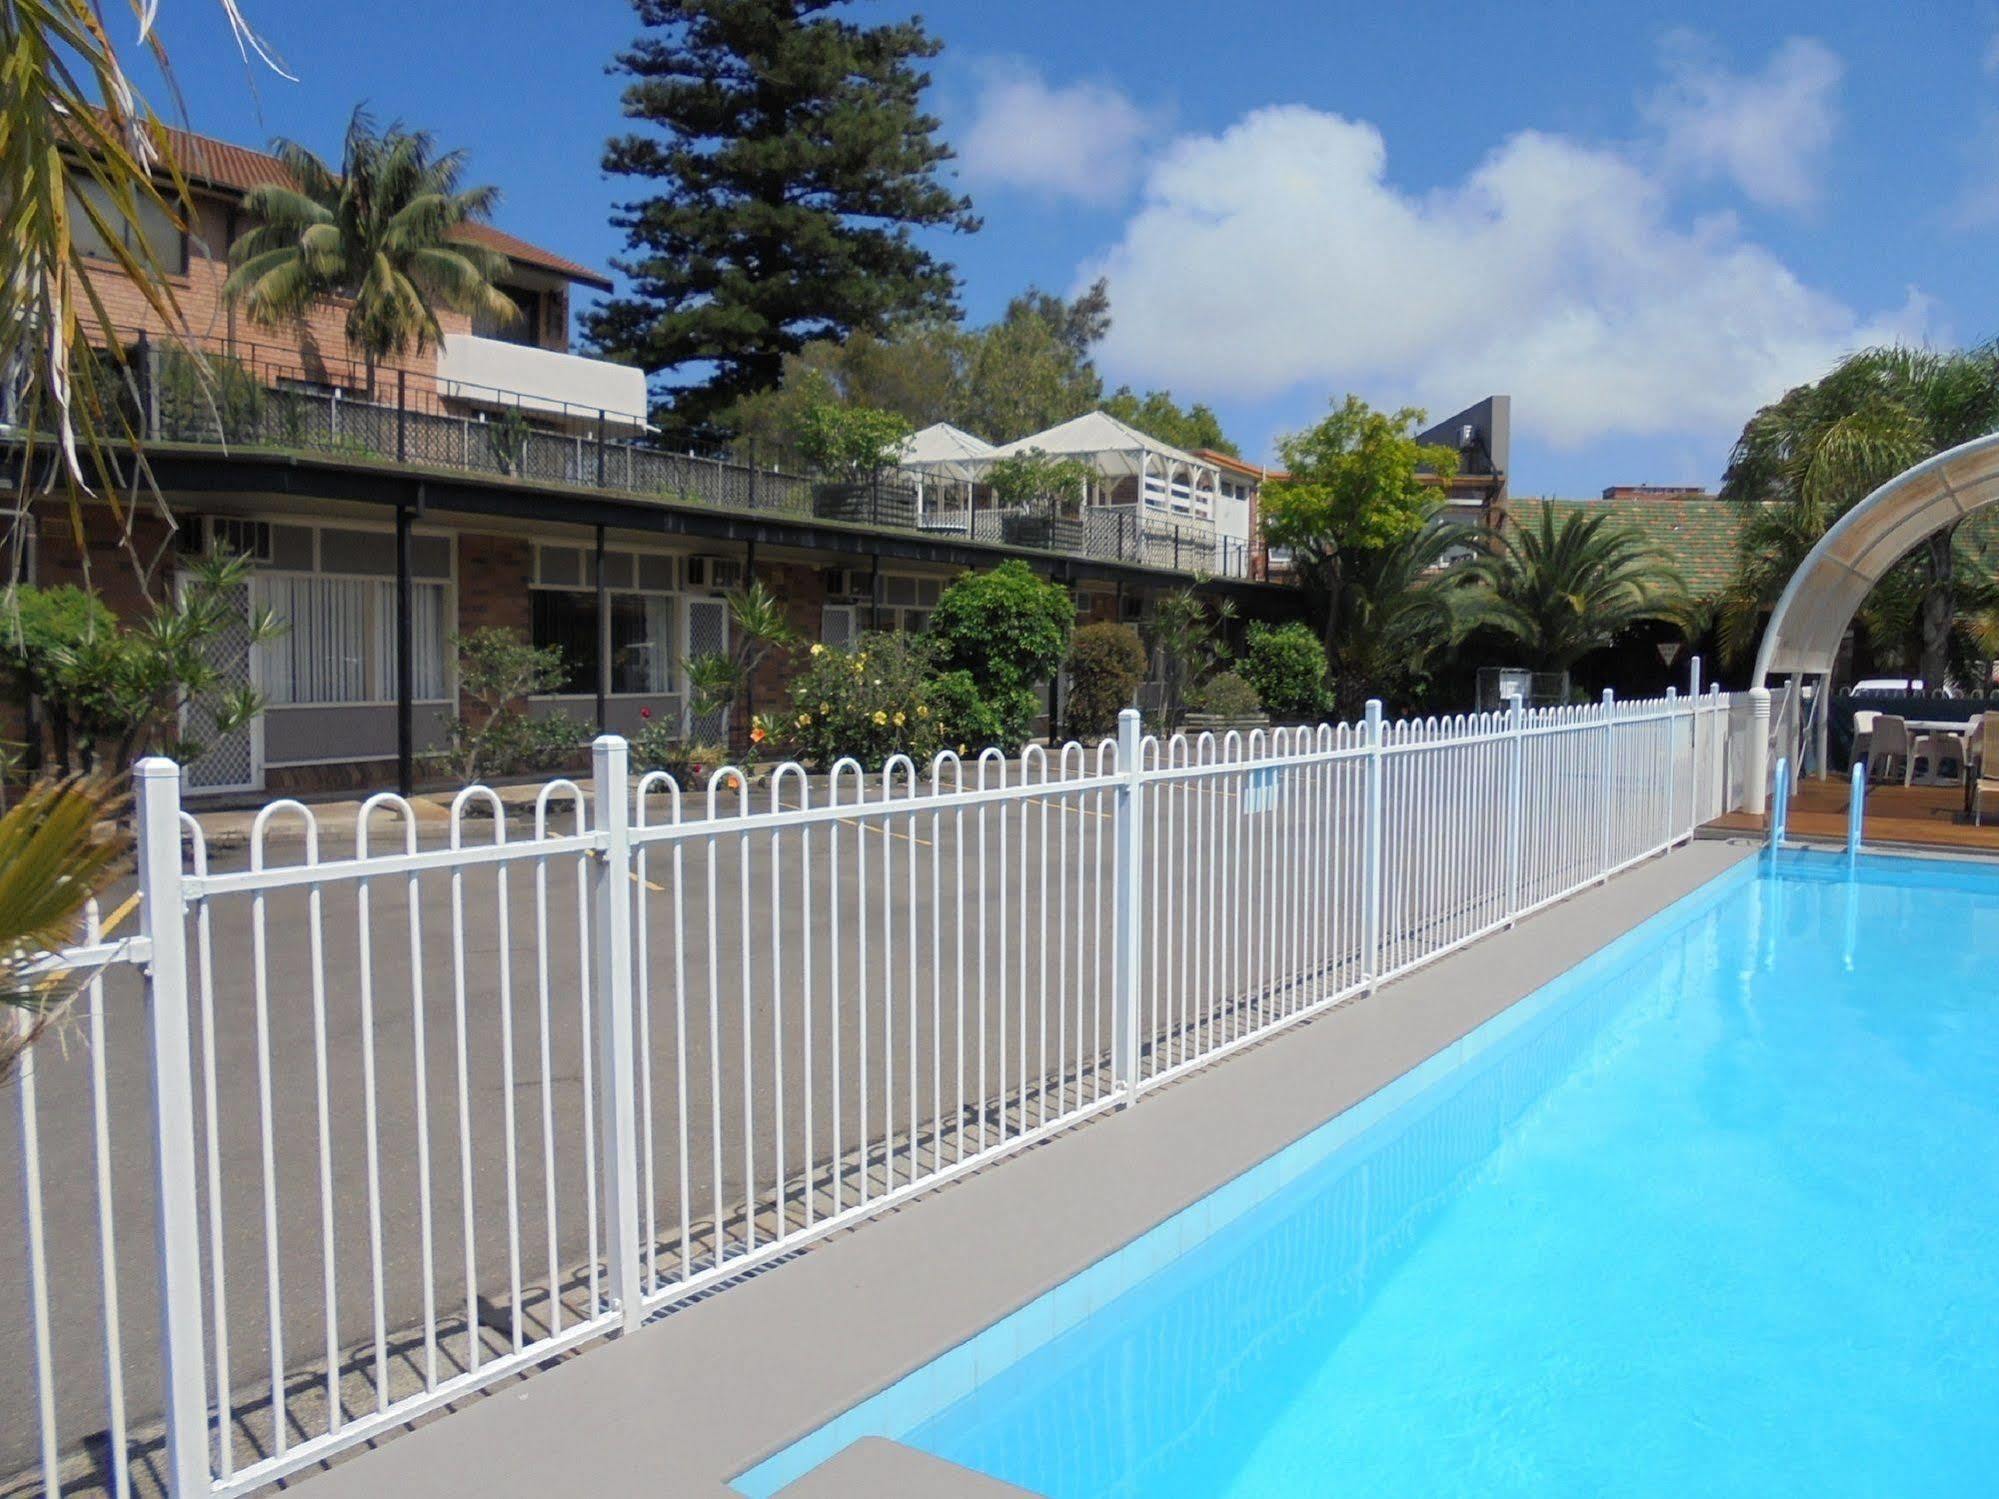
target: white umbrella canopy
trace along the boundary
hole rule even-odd
[[[972,480],[984,466],[982,461],[991,458],[998,450],[990,443],[949,423],[937,422],[914,433],[901,450],[900,466],[905,469],[962,481]]]
[[[1070,457],[1084,460],[1102,476],[1113,479],[1139,475],[1143,471],[1162,475],[1171,463],[1213,473],[1213,466],[1176,447],[1145,434],[1100,410],[1090,412],[997,448],[979,466],[988,468],[993,460],[1038,449],[1056,457]]]

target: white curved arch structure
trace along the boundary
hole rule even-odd
[[[1766,689],[1772,677],[1828,677],[1843,637],[1860,605],[1885,573],[1926,538],[1978,510],[1999,503],[1999,433],[1962,444],[1910,468],[1870,493],[1836,522],[1805,557],[1778,600],[1759,649],[1751,685]]]

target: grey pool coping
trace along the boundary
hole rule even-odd
[[[1324,1123],[1755,851],[1757,844],[1700,840],[1645,863],[1204,1071],[903,1207],[646,1327],[495,1392],[323,1472],[298,1479],[313,1499],[372,1499],[384,1492],[501,1495],[555,1493],[733,1499],[729,1480],[1057,1285]],[[899,1492],[901,1470],[925,1499],[975,1499],[1017,1492],[886,1442],[868,1442],[794,1484],[799,1499]]]
[[[779,1499],[1037,1499],[1028,1491],[881,1437],[862,1437],[781,1491]]]

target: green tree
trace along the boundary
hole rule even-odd
[[[800,452],[819,472],[848,483],[868,483],[895,466],[912,431],[907,422],[897,414],[861,406],[844,406],[825,401],[804,412],[800,437]]]
[[[1160,596],[1146,625],[1151,645],[1160,653],[1162,669],[1161,727],[1168,734],[1178,729],[1188,707],[1200,699],[1209,680],[1226,667],[1231,655],[1223,637],[1224,628],[1236,613],[1233,600],[1205,598],[1197,583]]]
[[[987,572],[966,574],[944,589],[930,618],[928,632],[937,645],[937,664],[940,672],[965,672],[991,712],[984,736],[1010,750],[1024,738],[1037,708],[1033,686],[1049,679],[1062,662],[1074,623],[1075,605],[1065,589],[1036,575],[1025,563],[1012,559]]]
[[[1069,681],[1066,728],[1071,736],[1100,736],[1114,732],[1120,710],[1132,705],[1145,676],[1147,662],[1144,646],[1136,631],[1128,624],[1099,621],[1074,630],[1064,668]]]
[[[652,128],[612,138],[603,157],[606,171],[658,187],[653,195],[621,204],[613,223],[626,233],[628,254],[617,263],[632,285],[586,318],[587,335],[605,353],[658,373],[700,362],[713,368],[703,381],[673,387],[670,414],[682,427],[703,427],[740,398],[778,384],[785,359],[817,337],[841,340],[858,331],[883,332],[906,317],[947,316],[954,310],[956,276],[912,237],[920,229],[977,230],[969,202],[941,183],[937,169],[952,156],[919,101],[930,79],[919,65],[941,49],[918,19],[863,27],[832,13],[850,0],[634,0],[645,34],[617,56],[625,116]]]
[[[1762,618],[1810,547],[1838,517],[1875,488],[1916,463],[1957,444],[1999,429],[1999,346],[1965,351],[1943,351],[1897,346],[1871,348],[1849,356],[1817,382],[1795,388],[1750,418],[1735,446],[1721,493],[1746,507],[1740,567],[1722,603],[1721,628],[1725,646],[1739,659],[1749,652]],[[1955,527],[1928,537],[1921,550],[1923,577],[1920,674],[1935,685],[1946,681],[1956,609]]]
[[[1002,319],[980,331],[970,351],[955,424],[990,441],[1007,443],[1095,409],[1103,387],[1090,351],[1109,328],[1108,284],[1101,280],[1072,302],[1032,288],[1011,301]]]
[[[1642,621],[1685,622],[1688,610],[1684,584],[1666,556],[1634,530],[1605,514],[1564,513],[1558,520],[1553,507],[1543,503],[1536,518],[1501,530],[1495,552],[1475,565],[1492,594],[1479,619],[1517,641],[1535,671],[1566,671],[1587,653],[1611,644],[1622,631]]]
[[[1201,402],[1183,410],[1167,390],[1150,390],[1141,397],[1128,386],[1122,386],[1103,401],[1101,410],[1130,426],[1158,440],[1189,451],[1202,448],[1239,457],[1239,449],[1225,435],[1214,411]]]
[[[1299,620],[1273,625],[1258,621],[1248,625],[1240,674],[1255,688],[1263,705],[1280,720],[1314,719],[1326,708],[1328,663],[1324,645],[1316,632]]]
[[[458,662],[459,695],[473,706],[474,712],[460,715],[451,726],[447,763],[457,777],[471,782],[483,774],[503,772],[523,765],[535,756],[538,732],[522,707],[528,697],[559,690],[567,675],[562,651],[559,646],[536,647],[518,631],[486,626],[452,640]],[[574,721],[559,717],[548,722],[573,725]]]
[[[499,196],[495,187],[461,187],[466,158],[462,151],[438,153],[432,135],[393,124],[380,131],[363,107],[349,119],[339,172],[297,142],[280,139],[273,148],[295,183],[254,188],[244,201],[253,225],[230,246],[231,271],[224,290],[255,321],[269,325],[293,324],[326,297],[348,299],[345,334],[366,360],[370,389],[380,361],[441,343],[440,308],[512,321],[519,308],[495,286],[507,271],[506,257],[462,238],[465,225],[488,217]]]
[[[1087,487],[1095,476],[1095,470],[1082,460],[1051,455],[1039,448],[1031,448],[994,461],[981,476],[1000,508],[1054,512],[1074,509],[1081,504]]]
[[[1467,527],[1442,517],[1433,503],[1415,529],[1386,545],[1354,552],[1331,626],[1333,706],[1337,718],[1359,718],[1369,697],[1377,697],[1395,706],[1416,699],[1434,661],[1483,620],[1491,606],[1491,593],[1469,569],[1451,566],[1451,558],[1466,546]]]
[[[262,713],[265,700],[253,688],[232,684],[217,663],[217,643],[242,626],[242,593],[249,583],[248,563],[240,558],[212,552],[183,566],[179,586],[132,623],[120,623],[96,596],[73,586],[10,589],[13,623],[0,638],[0,663],[12,668],[44,705],[56,774],[123,774],[137,757],[154,751],[193,764],[212,744],[182,727],[191,722],[219,739],[238,731]],[[274,639],[283,628],[268,611],[249,623],[252,641]]]
[[[861,406],[895,413],[915,428],[946,421],[994,442],[1010,441],[1096,408],[1102,385],[1089,353],[1110,320],[1107,285],[1101,281],[1071,301],[1032,288],[1013,300],[1000,320],[975,330],[941,317],[906,319],[885,333],[860,331],[843,340],[817,338],[783,360],[779,385],[739,399],[719,419],[743,447],[753,443],[761,453],[799,447],[810,412],[825,404]]]
[[[1341,596],[1349,577],[1370,553],[1378,553],[1419,532],[1430,516],[1435,491],[1418,476],[1426,470],[1447,478],[1456,473],[1457,453],[1446,447],[1420,444],[1414,436],[1426,416],[1420,409],[1404,408],[1394,413],[1377,412],[1356,396],[1351,395],[1313,428],[1281,439],[1279,448],[1289,479],[1264,485],[1261,502],[1263,528],[1268,545],[1289,549],[1321,623],[1321,637],[1337,664],[1336,642],[1345,606]]]
[[[727,651],[694,656],[685,663],[696,714],[726,713],[739,701],[745,704],[747,721],[738,727],[747,736],[754,726],[753,682],[757,669],[773,652],[793,649],[801,639],[789,619],[785,604],[759,579],[752,578],[745,587],[730,591],[726,598],[731,625],[731,644]]]

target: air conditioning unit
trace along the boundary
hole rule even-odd
[[[710,556],[692,556],[686,560],[686,580],[689,589],[725,590],[737,586],[741,575],[741,564],[733,559]]]

